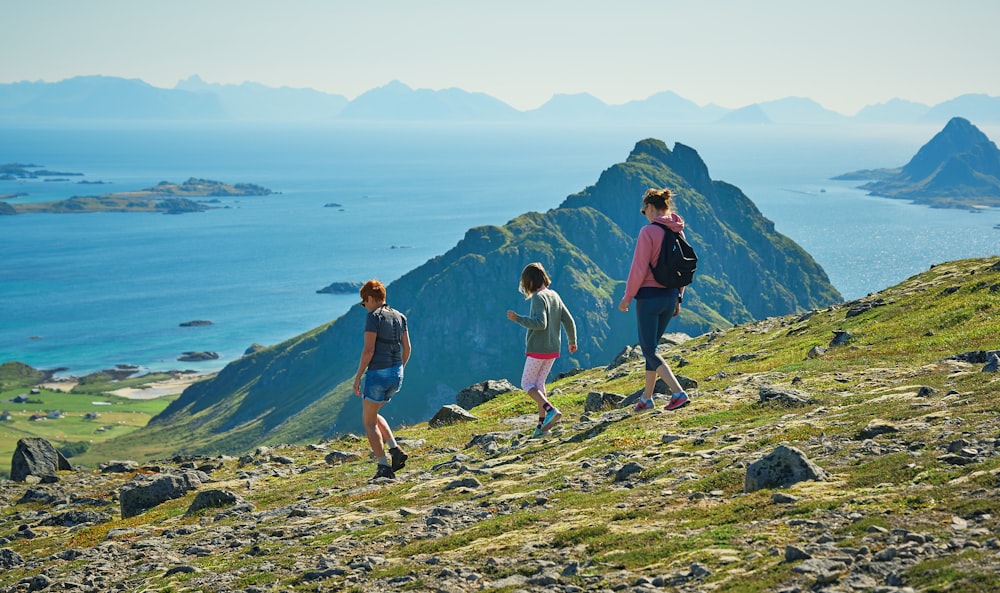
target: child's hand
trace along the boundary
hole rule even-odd
[[[515,311],[511,310],[507,310],[506,314],[508,319],[511,321],[516,321],[517,319],[517,314]]]
[[[575,353],[578,349],[578,346],[575,344],[570,344],[568,347],[569,353],[571,354]]]

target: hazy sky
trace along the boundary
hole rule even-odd
[[[555,94],[587,92],[612,105],[670,90],[701,105],[713,103],[730,108],[792,96],[812,98],[827,108],[850,115],[867,105],[900,98],[932,105],[969,92],[1000,96],[1000,2],[993,0],[510,0],[483,2],[472,0],[1,0],[0,83],[61,79],[94,74],[141,79],[155,86],[168,88],[194,73],[213,83],[259,82],[269,86],[309,87],[351,98],[396,79],[414,88],[456,88],[487,93],[521,110],[537,108]]]

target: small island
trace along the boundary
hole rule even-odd
[[[6,180],[29,179],[80,176],[84,173],[55,171],[46,170],[39,165],[32,164],[10,163],[5,164],[0,164],[0,180]]]
[[[858,187],[876,196],[911,200],[915,203],[940,208],[965,208],[976,212],[989,207],[1000,207],[1000,151],[988,137],[966,119],[955,117],[948,122],[945,128],[920,149],[907,165],[899,168],[867,169],[844,174],[833,178],[839,180],[868,182]]]
[[[340,282],[334,282],[327,286],[316,291],[317,293],[324,294],[357,294],[363,285],[363,282],[351,281],[344,281]]]
[[[177,358],[178,361],[191,362],[199,362],[203,361],[216,360],[220,357],[218,353],[211,351],[187,351]]]
[[[177,214],[206,211],[212,207],[190,198],[211,198],[228,197],[261,196],[274,194],[270,189],[251,183],[228,184],[214,180],[191,178],[180,184],[163,181],[151,188],[134,191],[111,193],[98,196],[75,196],[65,200],[16,204],[0,203],[0,214],[53,213],[134,212],[156,212],[168,214]]]

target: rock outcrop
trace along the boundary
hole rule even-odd
[[[776,487],[788,487],[802,481],[827,479],[827,473],[812,461],[798,448],[784,445],[780,445],[774,451],[749,465],[746,472],[744,487],[744,492],[754,492],[763,488]]]
[[[122,486],[119,492],[121,515],[124,518],[135,516],[166,501],[182,497],[188,492],[196,488],[209,479],[203,473],[194,471],[184,471],[174,474],[162,474],[150,476],[138,475],[130,482]]]
[[[43,481],[58,481],[57,471],[72,471],[72,467],[66,458],[45,438],[31,437],[19,440],[12,458],[10,476],[13,481],[23,482],[32,476]]]

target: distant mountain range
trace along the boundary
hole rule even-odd
[[[851,117],[825,108],[811,99],[792,97],[729,109],[712,104],[700,106],[670,91],[620,105],[609,105],[588,94],[557,95],[535,110],[520,111],[491,96],[455,88],[439,90],[414,89],[397,80],[372,89],[349,101],[344,95],[325,93],[312,89],[274,88],[251,82],[236,85],[210,84],[195,76],[181,81],[172,89],[154,87],[141,80],[101,76],[80,76],[56,82],[21,82],[0,84],[0,120],[28,121],[58,119],[126,120],[341,121],[571,122],[602,123],[653,122],[674,123],[714,123],[738,125],[884,123],[943,123],[956,116],[984,123],[1000,123],[1000,97],[969,93],[932,107],[900,99],[866,107]]]
[[[458,390],[487,379],[520,377],[524,354],[524,330],[506,320],[505,311],[522,299],[513,288],[525,263],[541,261],[577,321],[579,351],[559,358],[552,374],[608,364],[627,346],[637,342],[634,316],[617,311],[637,234],[646,221],[637,208],[648,187],[669,187],[677,191],[678,209],[687,222],[686,235],[699,253],[698,274],[686,292],[681,317],[671,322],[670,330],[696,335],[733,324],[826,307],[842,300],[820,265],[795,242],[778,232],[739,188],[710,178],[707,167],[694,149],[678,143],[671,149],[657,139],[639,141],[626,160],[606,169],[595,184],[567,198],[557,209],[523,214],[503,226],[472,227],[454,248],[398,278],[388,286],[388,302],[410,318],[413,349],[403,390],[382,413],[396,425],[427,421],[442,405],[453,403]],[[151,443],[174,443],[188,453],[248,451],[258,444],[307,441],[360,430],[360,413],[351,391],[365,312],[355,306],[338,319],[296,337],[231,362],[213,378],[193,385],[145,427],[115,442],[137,450]]]
[[[959,116],[950,120],[941,131],[925,144],[907,164],[900,168],[863,170],[841,175],[835,179],[869,181],[860,187],[877,196],[905,199],[930,206],[967,208],[1000,207],[1000,149],[972,123]]]

